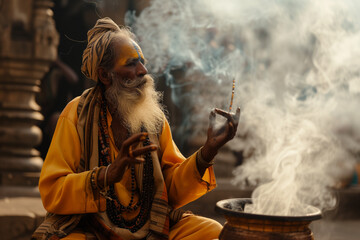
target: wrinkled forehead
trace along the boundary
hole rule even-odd
[[[119,41],[117,48],[117,60],[116,65],[120,65],[122,66],[133,60],[137,59],[140,61],[144,60],[144,57],[141,49],[137,43],[133,40],[129,38],[121,38]]]

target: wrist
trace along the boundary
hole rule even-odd
[[[103,189],[104,187],[104,179],[105,171],[105,167],[101,167],[103,168],[100,168],[100,170],[97,180],[97,185],[99,189]]]
[[[205,145],[202,147],[200,151],[201,151],[201,155],[204,160],[209,163],[210,162],[211,162],[216,155],[218,151],[217,150],[217,149],[210,147],[209,146],[206,142]]]
[[[107,165],[109,166],[102,166],[100,169],[100,171],[97,180],[97,184],[100,189],[103,189],[114,183],[111,176],[111,164]],[[105,185],[106,183],[106,187]]]
[[[101,166],[102,167],[96,167],[92,170],[90,172],[90,181],[92,189],[97,190],[101,190],[103,186],[102,187],[101,180],[102,179],[103,179],[102,175],[102,171],[103,171],[105,167]]]

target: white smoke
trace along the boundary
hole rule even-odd
[[[354,162],[360,151],[360,118],[358,109],[360,97],[360,75],[358,59],[360,59],[360,21],[359,17],[360,3],[354,0],[250,0],[236,1],[196,0],[192,1],[180,0],[153,0],[150,6],[135,19],[132,26],[138,35],[145,56],[149,61],[152,73],[163,73],[166,77],[168,86],[172,88],[172,99],[186,115],[183,131],[191,129],[192,134],[205,134],[209,109],[215,107],[228,108],[231,93],[232,79],[236,79],[234,107],[242,106],[241,124],[238,135],[229,145],[235,151],[243,150],[247,160],[234,171],[234,183],[242,187],[258,186],[253,194],[254,204],[249,211],[260,213],[283,215],[307,214],[301,210],[304,204],[312,204],[324,210],[335,205],[335,201],[328,187],[335,187],[353,173]],[[183,77],[172,77],[177,74]]]

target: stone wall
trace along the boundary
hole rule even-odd
[[[35,100],[35,96],[40,90],[40,82],[50,65],[57,57],[58,34],[53,21],[51,8],[53,3],[49,0],[0,0],[0,7],[0,238],[5,240],[10,239],[29,239],[31,234],[45,215],[45,211],[42,206],[37,185],[43,161],[40,156],[39,152],[33,148],[41,142],[41,130],[36,126],[44,117],[39,113],[40,108]]]

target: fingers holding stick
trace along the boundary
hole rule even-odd
[[[215,109],[216,114],[218,114],[222,116],[227,119],[228,123],[229,131],[231,134],[231,136],[235,136],[237,129],[240,117],[240,108],[237,108],[236,113],[227,112],[223,110],[219,109]]]
[[[218,114],[224,117],[230,122],[236,126],[237,126],[238,122],[239,122],[240,114],[240,108],[237,108],[236,112],[235,114],[230,112],[227,112],[223,110],[217,108],[216,107],[215,112]]]

